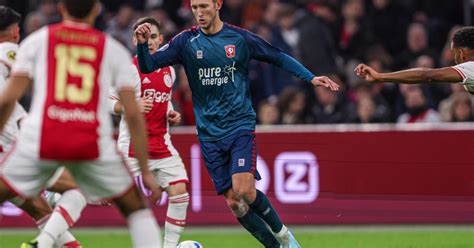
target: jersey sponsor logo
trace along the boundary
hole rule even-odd
[[[167,72],[165,72],[164,75],[163,79],[165,84],[168,88],[171,88],[173,83],[171,75]]]
[[[7,58],[12,62],[16,61],[15,60],[16,54],[17,53],[13,50],[9,51],[7,53]]]
[[[196,55],[197,59],[203,59],[203,51],[201,50],[197,50]]]
[[[244,158],[240,158],[239,160],[238,158],[238,166],[241,167],[245,166],[245,159]]]
[[[147,83],[151,83],[151,81],[147,78],[149,77],[145,77],[142,81],[142,83],[146,84]]]
[[[223,67],[200,68],[199,67],[198,73],[199,79],[201,82],[203,86],[210,86],[215,85],[220,86],[229,82],[234,82],[234,72],[236,69],[235,64],[235,60],[232,65],[227,65]]]
[[[79,108],[70,109],[62,108],[58,106],[54,105],[52,105],[47,108],[47,114],[50,119],[55,120],[59,120],[57,121],[64,123],[69,122],[73,122],[94,123],[96,120],[96,115],[94,111],[90,111]]]
[[[226,53],[226,57],[229,58],[234,58],[235,56],[235,45],[226,45],[224,48]]]
[[[170,101],[171,97],[171,94],[169,93],[157,91],[154,89],[146,89],[143,93],[144,97],[147,99],[151,99],[158,103],[162,103]]]

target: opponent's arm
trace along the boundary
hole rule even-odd
[[[325,76],[316,76],[298,61],[294,58],[278,49],[267,42],[258,36],[249,32],[243,33],[247,41],[252,57],[258,60],[270,63],[281,68],[286,71],[305,81],[310,82],[316,86],[323,86],[328,88],[334,91],[338,91],[340,88],[340,86],[329,78]]]
[[[359,64],[355,69],[356,75],[367,81],[372,82],[387,82],[402,83],[413,84],[420,83],[443,82],[448,82],[455,83],[463,81],[463,77],[455,69],[451,67],[447,67],[435,69],[421,68],[416,68],[405,70],[387,73],[380,73],[368,66],[364,64]]]
[[[159,50],[152,54],[149,53],[148,46],[148,40],[150,36],[151,32],[151,24],[147,23],[138,26],[134,32],[137,42],[137,56],[139,68],[141,72],[147,74],[152,72],[160,68],[180,63],[180,51],[181,37],[181,33],[174,37],[170,42],[159,49]]]

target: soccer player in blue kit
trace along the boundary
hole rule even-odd
[[[325,76],[317,77],[296,60],[249,31],[222,22],[218,14],[223,4],[221,0],[191,0],[192,11],[198,23],[196,27],[183,31],[155,53],[149,54],[147,42],[150,35],[150,23],[141,24],[134,32],[137,40],[137,55],[140,72],[149,73],[163,67],[175,64],[183,64],[190,85],[199,141],[206,166],[218,194],[223,194],[228,206],[242,226],[250,232],[263,246],[272,248],[287,247],[292,248],[300,247],[294,236],[282,222],[266,196],[255,187],[255,179],[259,180],[260,176],[256,168],[257,150],[255,136],[256,114],[252,107],[249,89],[248,67],[250,59],[255,59],[273,64],[314,85],[326,87],[334,91],[338,91],[340,86]]]

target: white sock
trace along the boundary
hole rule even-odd
[[[288,234],[288,229],[284,224],[282,228],[278,233],[274,234],[278,237],[282,237]]]
[[[61,235],[65,233],[79,218],[82,211],[87,204],[85,198],[79,190],[69,190],[64,193],[61,197],[57,203],[53,213],[38,237],[37,238],[39,248],[48,247],[48,248],[52,246],[51,240],[54,244],[54,242],[59,241]],[[63,238],[68,238],[68,235]],[[61,240],[62,242],[66,240]]]
[[[61,247],[65,244],[74,241],[76,241],[75,237],[68,231],[67,231],[61,235],[55,243],[56,247]],[[35,222],[37,226],[40,230],[44,229],[45,226],[49,219],[51,215],[48,215]]]
[[[133,247],[136,248],[161,248],[161,239],[160,234],[159,227],[151,210],[147,209],[141,209],[130,214],[127,219],[132,239]]]
[[[189,194],[185,193],[180,195],[174,196],[168,198],[169,200],[165,225],[164,248],[175,248],[179,241],[182,232],[183,232],[186,221],[187,208],[189,204]]]

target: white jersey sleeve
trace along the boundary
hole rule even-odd
[[[33,80],[35,73],[35,69],[34,65],[38,57],[37,55],[40,49],[38,45],[43,38],[46,34],[47,30],[46,28],[42,28],[42,29],[38,31],[33,33],[29,36],[20,44],[16,58],[16,61],[12,68],[12,74],[18,74],[26,76]]]
[[[473,94],[474,94],[474,61],[470,61],[451,67],[454,69],[462,76],[463,80],[463,81],[459,83],[462,84],[466,90],[467,91]]]
[[[132,63],[127,70],[131,73],[133,86],[135,93],[137,99],[139,99],[141,95],[141,86],[140,77],[137,69]],[[110,89],[109,101],[109,105],[111,113],[116,114],[114,110],[115,105],[119,100],[118,90],[117,87],[113,87],[115,88]]]
[[[119,42],[113,39],[109,39],[110,41],[110,50],[106,52],[105,56],[109,56],[114,59],[111,60],[110,68],[112,75],[114,75],[112,87],[119,91],[123,88],[134,87],[136,82],[137,75],[131,69],[132,63],[132,59],[130,54],[126,48],[122,46]]]
[[[4,43],[0,43],[0,89],[6,86],[6,82],[8,77],[9,77],[11,68],[13,65],[15,61],[16,54],[18,49],[18,45],[13,43],[7,42],[2,42]]]

